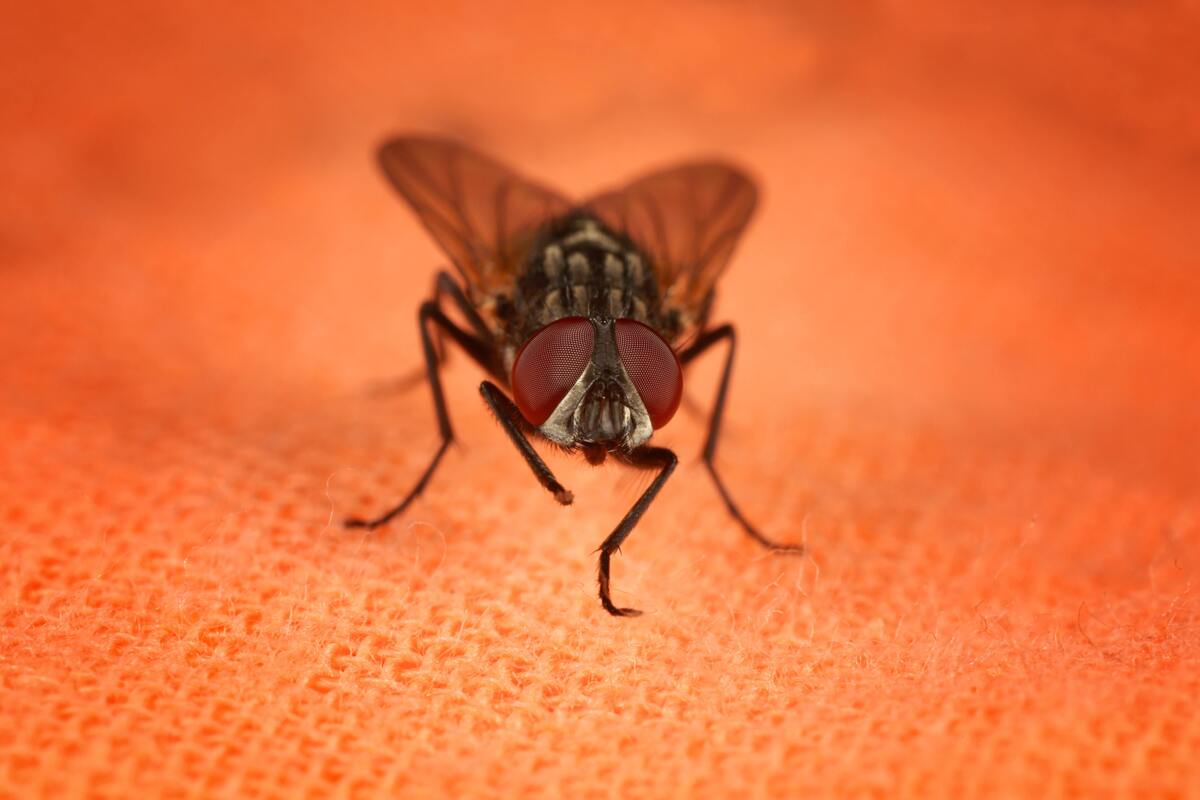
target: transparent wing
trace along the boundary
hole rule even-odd
[[[688,163],[649,174],[622,188],[597,195],[584,204],[610,226],[625,233],[648,254],[667,308],[679,311],[685,324],[693,324],[702,319],[711,300],[714,285],[728,263],[740,236],[751,218],[757,202],[757,189],[745,172],[727,163],[712,161]]]
[[[503,165],[452,140],[419,136],[403,136],[388,140],[378,149],[378,161],[386,176],[457,267],[475,298],[510,291],[531,236],[543,223],[570,210],[571,204],[557,193],[523,178]]]

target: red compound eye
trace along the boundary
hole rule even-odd
[[[675,414],[682,396],[682,371],[676,355],[667,343],[650,327],[631,319],[618,319],[616,323],[615,333],[618,352],[628,374],[651,418],[652,428],[657,429],[665,425]]]
[[[512,374],[512,384],[514,399],[523,416],[533,425],[540,425],[550,416],[566,394],[577,381],[591,360],[594,341],[594,330],[588,319],[581,317],[568,317],[554,321],[534,333],[522,346],[515,357]]]

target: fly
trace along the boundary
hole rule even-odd
[[[598,548],[599,600],[610,615],[631,616],[642,612],[614,605],[610,595],[610,562],[679,463],[674,451],[650,443],[651,435],[670,421],[682,399],[683,369],[716,344],[727,343],[725,359],[701,457],[728,510],[750,537],[771,550],[799,553],[801,546],[776,543],[759,532],[739,510],[714,464],[737,340],[732,324],[710,325],[716,283],[754,211],[757,195],[753,182],[737,168],[720,161],[691,162],[650,173],[620,188],[575,203],[467,147],[443,138],[403,136],[386,141],[377,152],[381,170],[457,268],[457,277],[444,270],[437,275],[433,297],[420,304],[418,316],[427,378],[432,392],[441,443],[422,475],[400,503],[375,519],[346,519],[346,526],[375,529],[402,513],[425,489],[454,437],[439,373],[441,340],[447,336],[493,378],[480,383],[481,395],[541,485],[563,506],[573,503],[573,494],[561,485],[529,441],[540,437],[598,466],[610,456],[633,468],[656,471],[653,481]],[[462,317],[461,325],[445,313],[447,301]]]

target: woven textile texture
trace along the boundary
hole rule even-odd
[[[7,5],[0,56],[0,797],[403,797],[1200,796],[1200,608],[1194,583],[1200,560],[1200,114],[1200,24],[1194,4],[1010,3],[998,19],[951,4],[866,4],[853,14],[823,3],[505,4],[310,5],[57,2]],[[445,383],[459,438],[427,494],[397,523],[373,535],[341,528],[343,516],[379,512],[410,487],[438,443],[427,390],[378,389],[420,367],[415,312],[443,258],[375,171],[370,150],[385,132],[415,129],[451,134],[578,195],[685,156],[720,153],[743,162],[763,184],[762,207],[722,284],[717,317],[739,325],[740,347],[720,461],[734,494],[766,533],[810,548],[801,559],[763,553],[728,518],[697,457],[719,363],[709,356],[688,376],[686,405],[657,439],[681,452],[682,465],[614,562],[615,602],[646,610],[639,619],[611,619],[595,599],[595,548],[648,482],[645,476],[548,455],[577,504],[563,510],[539,488],[477,397],[478,370],[452,355]]]

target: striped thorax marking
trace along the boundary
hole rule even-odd
[[[658,287],[642,256],[631,242],[605,227],[599,220],[581,213],[552,224],[532,250],[525,272],[518,281],[513,301],[513,319],[516,324],[511,336],[517,346],[540,327],[565,316],[631,318],[654,326],[659,309]]]
[[[562,248],[556,244],[551,244],[545,248],[543,256],[543,269],[547,278],[552,282],[558,281],[562,274],[564,262],[564,256]]]

